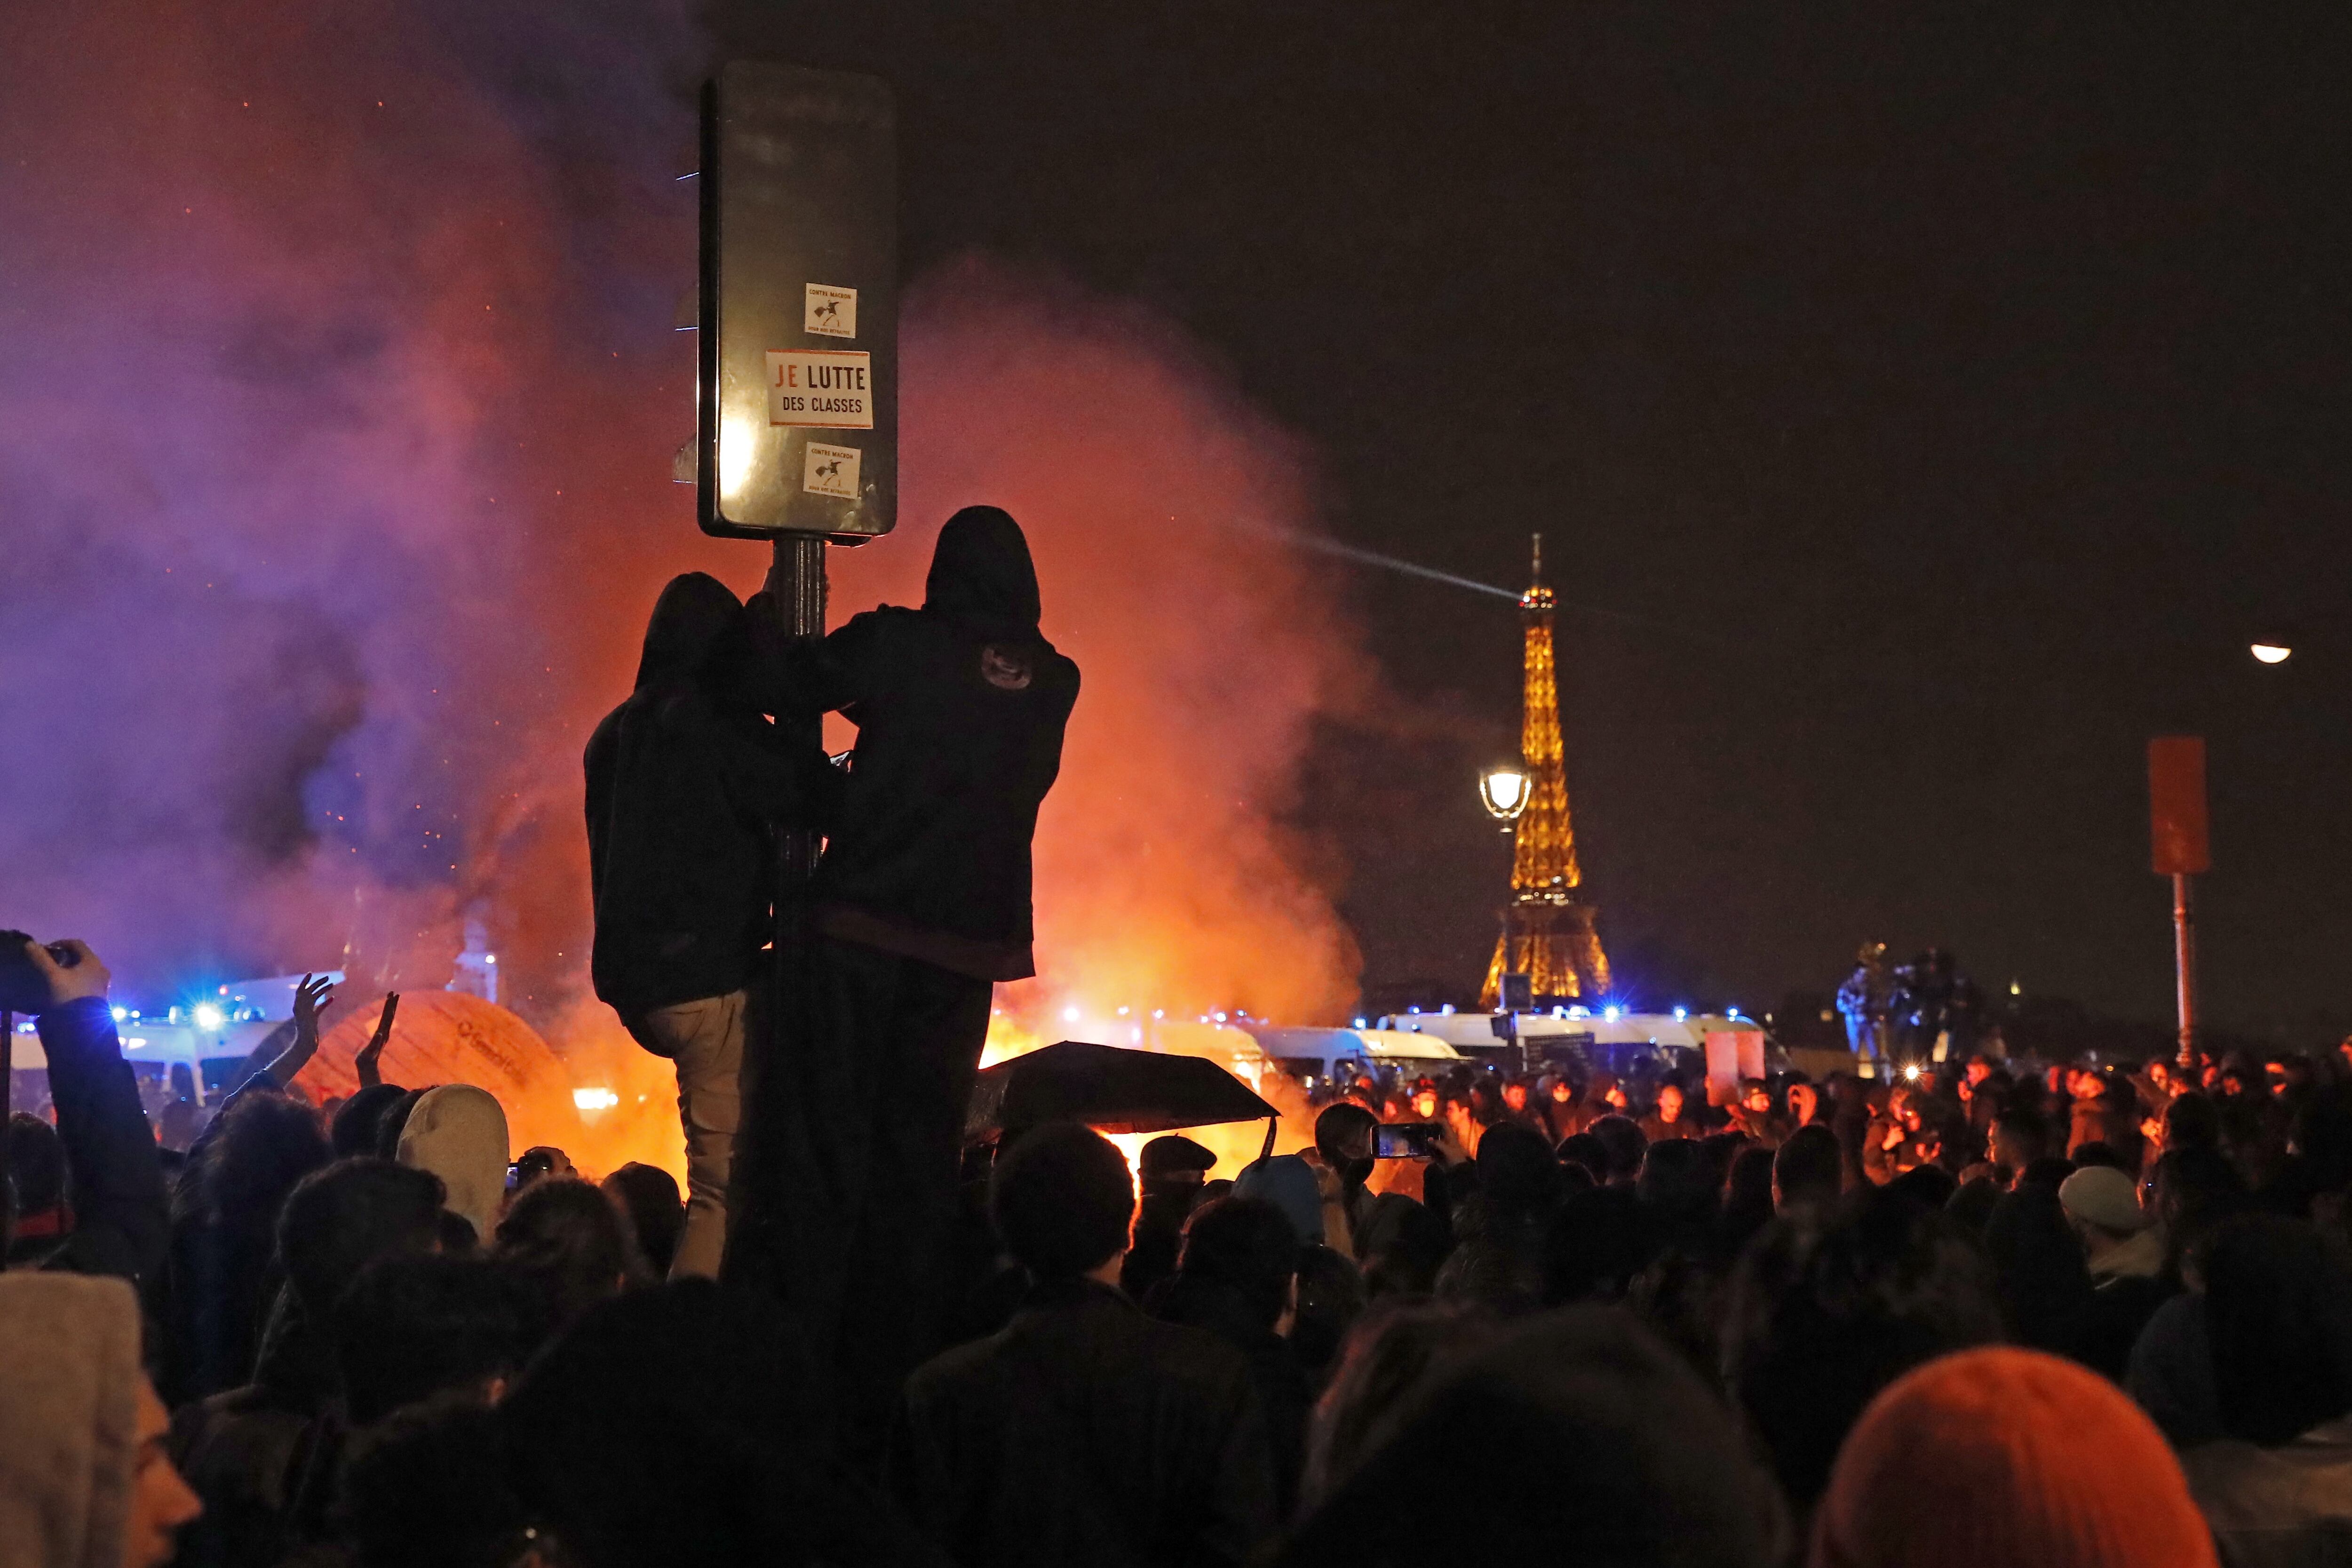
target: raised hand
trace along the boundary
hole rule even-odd
[[[388,993],[376,1026],[371,1037],[355,1056],[355,1067],[362,1087],[370,1087],[383,1082],[378,1062],[390,1038],[399,999],[398,993]]]
[[[50,1007],[86,997],[106,997],[111,975],[85,942],[76,939],[56,943],[72,955],[69,963],[60,963],[41,942],[28,942],[26,945],[32,964],[47,981]]]
[[[307,1039],[314,1048],[319,1036],[319,1019],[332,1004],[333,981],[326,975],[313,975],[306,973],[296,988],[293,1002],[293,1016],[297,1027],[297,1042]]]
[[[294,1039],[285,1051],[258,1073],[256,1079],[266,1079],[281,1089],[289,1086],[317,1052],[320,1041],[319,1019],[331,1002],[332,981],[327,976],[306,973],[296,988],[293,1003]]]

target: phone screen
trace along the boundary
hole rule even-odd
[[[1433,1156],[1433,1143],[1439,1130],[1434,1124],[1425,1123],[1381,1124],[1375,1131],[1374,1157],[1383,1159],[1428,1159]]]

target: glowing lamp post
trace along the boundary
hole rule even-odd
[[[2256,660],[2266,665],[2276,665],[2284,663],[2292,657],[2293,649],[2291,646],[2283,643],[2257,642],[2251,646],[2250,651]]]
[[[1506,830],[1523,814],[1530,795],[1528,777],[1521,768],[1505,765],[1489,769],[1481,774],[1479,784],[1481,801],[1488,814],[1505,825]]]
[[[1531,795],[1530,779],[1523,767],[1504,764],[1487,769],[1480,775],[1479,791],[1483,807],[1508,832],[1525,811]],[[1514,948],[1510,904],[1504,907],[1503,976],[1497,1001],[1505,1020],[1511,1020],[1517,1009],[1532,1000],[1514,994],[1525,984],[1522,976],[1508,973]],[[1516,1041],[1516,1024],[1511,1022],[1509,1037]]]

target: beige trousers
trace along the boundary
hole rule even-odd
[[[740,1110],[740,1078],[752,1002],[747,991],[739,991],[650,1011],[629,1023],[632,1034],[649,1050],[673,1060],[677,1073],[680,1117],[685,1135],[688,1177],[686,1226],[668,1276],[717,1279],[724,1250],[727,1225],[726,1194]]]

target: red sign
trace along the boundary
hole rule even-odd
[[[2202,737],[2171,736],[2152,738],[2148,751],[2153,869],[2159,875],[2199,874],[2210,868],[2205,777],[2205,751]]]

